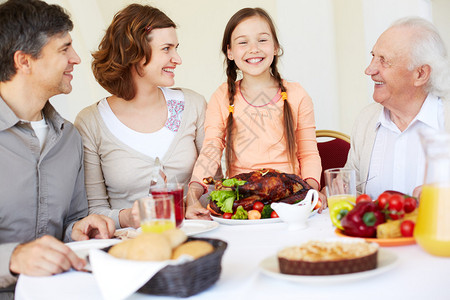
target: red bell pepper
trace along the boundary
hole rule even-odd
[[[372,202],[364,201],[357,203],[355,207],[341,220],[341,224],[344,229],[344,233],[351,236],[362,237],[376,237],[376,227],[380,224],[385,222],[385,218],[383,213],[379,209],[376,203]]]

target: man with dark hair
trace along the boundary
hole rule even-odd
[[[70,18],[60,6],[34,0],[11,0],[0,5],[0,209],[0,289],[13,285],[18,274],[37,275],[49,275],[62,272],[71,268],[82,269],[86,263],[60,241],[83,240],[91,238],[110,238],[114,232],[114,222],[107,217],[95,215],[87,216],[88,208],[84,184],[83,153],[81,137],[71,123],[65,120],[54,110],[48,99],[54,95],[71,93],[72,70],[81,61],[73,47],[69,32],[73,27]]]

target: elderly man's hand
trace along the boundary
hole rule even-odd
[[[111,238],[114,234],[115,230],[115,226],[114,222],[111,218],[101,215],[97,215],[93,214],[95,215],[90,215],[75,223],[73,227],[71,238],[75,241],[87,240],[91,238],[104,239]]]
[[[47,235],[29,243],[18,245],[14,250],[11,256],[10,263],[10,271],[14,273],[35,276],[46,276],[63,272],[71,268],[72,267],[78,270],[83,269],[86,264],[85,260],[80,258],[67,246],[55,238]]]

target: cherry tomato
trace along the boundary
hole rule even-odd
[[[391,196],[391,194],[387,192],[383,192],[383,193],[379,195],[377,199],[379,209],[386,209],[388,204],[388,200]]]
[[[395,211],[399,212],[403,210],[404,204],[404,198],[400,195],[392,195],[388,200],[389,206],[389,210],[391,211]]]
[[[398,194],[394,194],[388,199],[388,203],[389,213],[390,211],[389,217],[394,220],[396,220],[403,217],[404,215],[404,197]]]
[[[409,220],[404,220],[400,225],[401,234],[405,237],[412,237],[413,235],[414,228],[415,224],[413,221]]]
[[[261,219],[261,213],[257,210],[253,209],[255,210],[252,210],[248,211],[248,219],[250,220]]]
[[[407,213],[413,212],[416,208],[417,206],[417,200],[415,198],[411,197],[408,197],[404,199],[404,211]]]
[[[366,201],[371,202],[372,200],[370,196],[366,194],[363,194],[359,195],[356,199],[356,204],[362,201]]]
[[[221,216],[225,219],[231,219],[232,215],[232,213],[225,213]]]
[[[256,201],[253,206],[253,209],[258,211],[261,212],[262,212],[263,208],[264,208],[264,204],[262,202],[258,201]]]
[[[278,214],[274,211],[273,210],[270,217],[273,218],[279,218]]]

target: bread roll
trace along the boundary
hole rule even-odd
[[[182,230],[174,228],[174,229],[167,230],[163,232],[163,233],[169,241],[171,245],[172,248],[176,248],[187,240],[187,238],[186,234]]]
[[[214,247],[209,243],[205,241],[196,240],[194,241],[190,241],[179,246],[173,251],[172,259],[176,259],[182,255],[186,254],[196,259],[200,257],[208,254],[214,251]]]
[[[119,258],[144,261],[161,261],[171,259],[172,249],[169,241],[165,235],[154,233],[143,233],[134,239],[124,241],[113,246],[108,253],[115,257]]]
[[[119,243],[111,247],[108,252],[111,255],[117,258],[126,259],[128,255],[130,247],[131,247],[132,240],[130,239]]]

